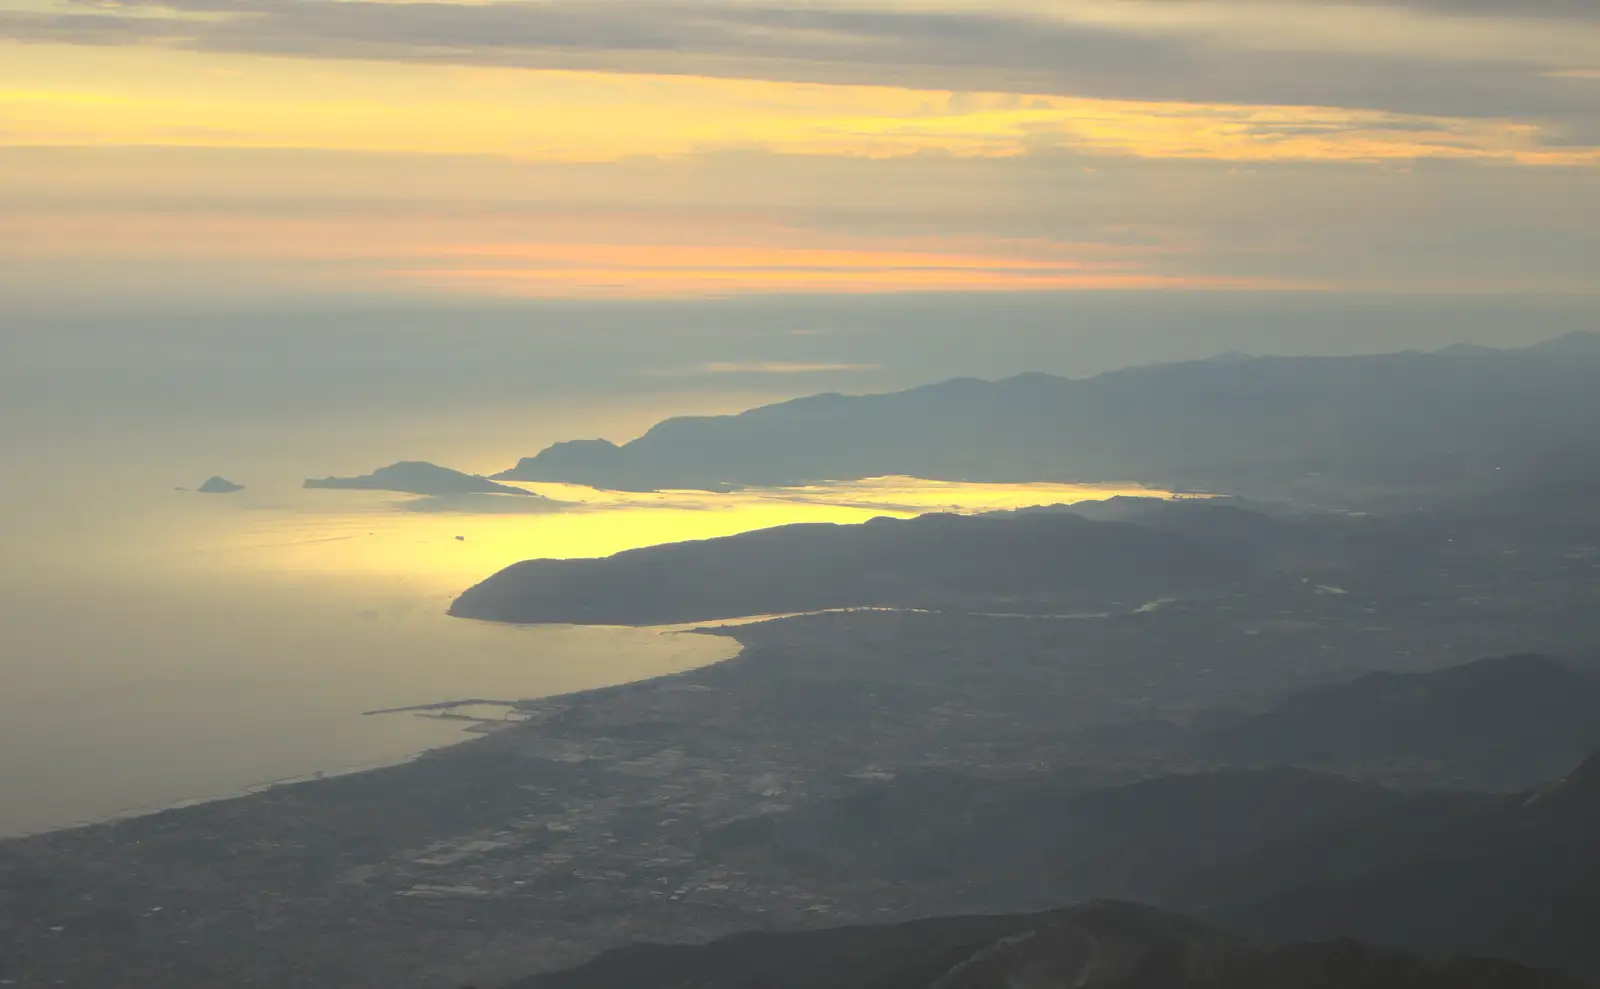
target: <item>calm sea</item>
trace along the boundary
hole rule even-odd
[[[562,507],[509,498],[452,506],[381,493],[301,490],[303,477],[331,472],[359,473],[418,452],[398,421],[321,437],[304,423],[237,433],[107,418],[29,427],[14,421],[2,435],[6,483],[0,502],[5,561],[0,583],[0,835],[28,832],[229,794],[287,779],[386,764],[466,738],[460,723],[412,715],[363,716],[365,711],[472,697],[516,700],[647,678],[721,660],[737,650],[729,639],[655,630],[555,627],[507,628],[446,618],[452,596],[501,567],[524,558],[595,556],[653,543],[719,535],[794,521],[858,522],[876,515],[1010,507],[1102,496],[1105,489],[954,485],[893,479],[808,489],[709,494],[619,495],[561,486],[536,486]],[[536,444],[502,439],[438,459],[474,471],[508,465]],[[246,485],[243,492],[220,497],[188,491],[214,472]]]

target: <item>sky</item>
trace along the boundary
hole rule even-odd
[[[1594,324],[1600,258],[1600,4],[1582,0],[428,0],[0,0],[0,354],[15,370],[103,364],[119,353],[141,368],[176,352],[169,369],[294,351],[299,367],[369,355],[372,325],[406,323],[397,352],[501,347],[486,366],[563,354],[658,390],[686,376],[794,391],[897,383],[962,371],[1081,370],[1244,345],[1285,352],[1327,352],[1462,338],[1511,343]],[[919,324],[943,362],[904,349]],[[175,346],[196,319],[211,329]],[[893,298],[921,300],[912,317]]]

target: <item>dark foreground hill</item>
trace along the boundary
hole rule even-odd
[[[963,917],[888,928],[737,937],[702,948],[637,947],[604,955],[586,967],[519,983],[521,989],[792,986],[796,989],[1002,989],[1006,987],[1296,987],[1567,985],[1563,980],[1497,964],[1425,964],[1335,941],[1359,941],[1433,958],[1494,957],[1596,979],[1600,973],[1600,762],[1597,756],[1557,785],[1509,797],[1393,793],[1302,773],[1219,774],[1028,794],[1024,787],[947,779],[941,794],[919,782],[921,796],[890,785],[873,801],[845,801],[749,824],[710,838],[708,853],[737,872],[750,868],[740,844],[768,863],[786,862],[793,883],[868,881],[930,891],[963,884],[978,901],[1061,902],[1113,892],[1189,910],[1279,947],[1260,951],[1168,914],[1116,905],[1016,918]]]
[[[847,884],[861,876],[907,887],[961,887],[972,902],[1041,906],[1107,897],[1160,901],[1184,877],[1270,846],[1299,842],[1424,806],[1452,813],[1476,807],[1484,797],[1468,794],[1418,794],[1297,769],[1197,773],[1159,777],[1121,785],[1097,785],[1074,772],[987,779],[940,771],[910,774],[782,813],[739,820],[705,835],[703,853],[740,871],[780,868],[798,884],[823,880]]]
[[[1372,673],[1353,682],[1312,689],[1292,696],[1276,709],[1239,722],[1217,726],[1185,741],[1196,754],[1230,765],[1301,765],[1427,777],[1436,782],[1451,781],[1488,789],[1519,789],[1559,776],[1600,746],[1600,680],[1546,656],[1522,655],[1489,659],[1426,674]]]
[[[1210,874],[1195,874],[1190,881],[1197,898],[1234,898],[1214,911],[1231,925],[1271,939],[1356,937],[1433,954],[1472,952],[1560,968],[1591,980],[1600,979],[1600,797],[1600,756],[1595,756],[1561,782],[1535,792],[1502,798],[1484,806],[1446,814],[1407,812],[1369,821],[1329,836],[1267,849]]]
[[[1367,989],[1578,989],[1579,983],[1557,974],[1494,961],[1466,960],[1432,963],[1347,942],[1260,948],[1182,916],[1128,903],[1099,902],[1068,910],[1034,915],[940,918],[904,924],[784,934],[746,933],[701,946],[637,946],[610,952],[576,969],[515,982],[514,989],[954,989]]]
[[[1128,480],[1167,486],[1271,495],[1312,488],[1324,497],[1336,492],[1404,491],[1443,494],[1526,474],[1598,452],[1588,424],[1600,420],[1600,357],[1583,348],[1557,347],[1550,351],[1415,353],[1339,358],[1251,358],[1138,367],[1078,381],[1033,373],[998,381],[959,379],[885,395],[819,395],[727,416],[670,418],[624,446],[596,440],[557,444],[496,477],[504,480],[573,482],[622,489],[705,488],[791,484],[897,474],[952,480]]]
[[[987,901],[1045,905],[1095,896],[1207,903],[1241,902],[1316,875],[1356,874],[1394,854],[1437,851],[1428,840],[1407,851],[1409,841],[1519,810],[1529,791],[1567,773],[1594,749],[1573,749],[1600,721],[1588,678],[1542,656],[1513,656],[1417,675],[1378,674],[1296,695],[1265,714],[1214,728],[1212,718],[1164,738],[1165,753],[1144,750],[1150,768],[1201,764],[1278,767],[1187,772],[1114,785],[1081,770],[981,778],[954,772],[924,771],[858,784],[843,794],[786,811],[732,822],[705,834],[701,851],[738,868],[781,868],[797,879],[872,877],[895,884],[958,883]],[[1462,789],[1460,782],[1491,778],[1522,794],[1505,797]],[[1449,785],[1451,790],[1409,789],[1358,780],[1355,776]],[[1283,851],[1275,867],[1258,866],[1256,857],[1272,847]],[[1111,744],[1102,753],[1107,762],[1136,765]],[[1557,766],[1540,777],[1521,778],[1543,764]],[[1551,793],[1573,794],[1571,781]],[[1322,772],[1282,764],[1321,765]],[[1349,849],[1323,855],[1317,847]]]
[[[1062,513],[1008,519],[931,515],[909,520],[877,519],[862,525],[802,524],[757,531],[730,537],[644,548],[597,560],[534,560],[513,565],[465,592],[450,609],[458,617],[525,623],[652,625],[851,607],[996,608],[1019,611],[1080,610],[1137,606],[1156,598],[1196,589],[1226,586],[1257,573],[1251,550],[1240,541],[1147,529],[1124,523],[1098,523]]]

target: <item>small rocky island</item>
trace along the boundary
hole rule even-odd
[[[244,486],[233,482],[220,476],[213,476],[196,489],[198,493],[207,494],[231,494],[244,490]]]
[[[305,480],[303,487],[310,489],[336,489],[389,491],[434,496],[477,494],[501,494],[535,498],[539,496],[523,489],[495,482],[488,479],[421,461],[403,461],[379,469],[365,475],[350,477],[331,477]]]

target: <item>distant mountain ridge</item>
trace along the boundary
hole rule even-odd
[[[1523,352],[1543,355],[1570,356],[1576,355],[1591,356],[1600,355],[1600,331],[1571,331],[1562,336],[1523,349]]]
[[[725,416],[668,418],[626,445],[596,439],[557,444],[495,476],[501,480],[560,481],[623,489],[704,488],[794,484],[898,474],[949,480],[1028,481],[1126,480],[1169,487],[1259,494],[1306,486],[1444,491],[1563,458],[1600,456],[1600,446],[1586,424],[1600,420],[1600,334],[1580,333],[1518,351],[1458,350],[1355,357],[1246,357],[1135,367],[1076,381],[1035,372],[997,381],[956,379],[884,395],[821,394]]]
[[[1480,344],[1459,343],[1442,348],[1434,353],[1450,355],[1477,354],[1527,354],[1549,356],[1575,355],[1584,356],[1600,355],[1600,331],[1578,330],[1522,348],[1501,348]]]

